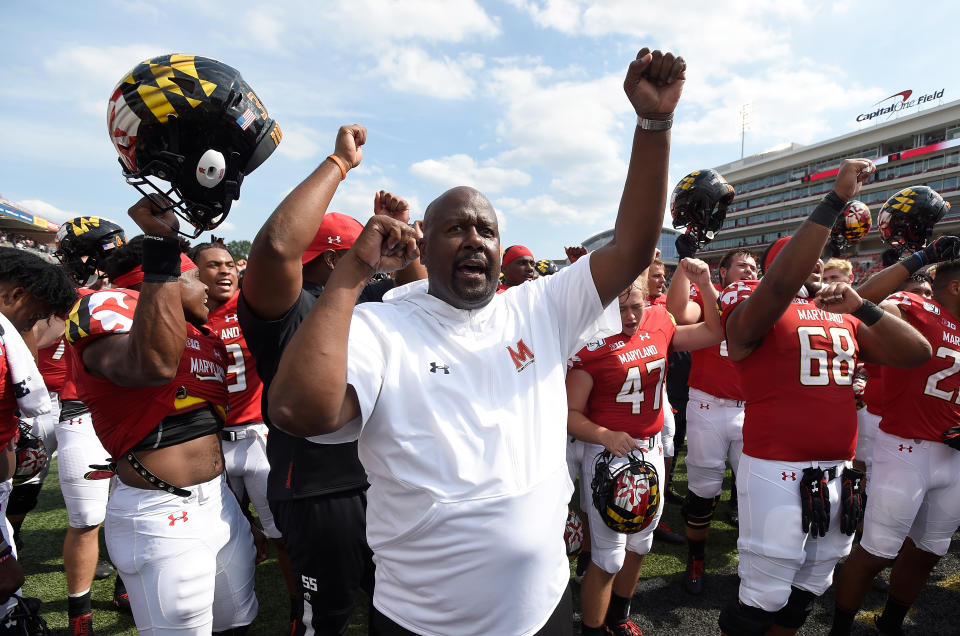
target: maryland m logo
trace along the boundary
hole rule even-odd
[[[516,350],[509,346],[506,347],[513,362],[518,373],[534,362],[534,354],[524,342],[521,338],[516,344]]]

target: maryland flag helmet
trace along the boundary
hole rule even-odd
[[[16,463],[16,469],[13,476],[13,485],[18,486],[39,474],[49,466],[49,455],[42,440],[34,434],[24,421],[19,420],[19,434],[15,445]]]
[[[655,516],[660,504],[660,493],[658,479],[655,466],[633,453],[627,456],[627,462],[611,467],[613,456],[610,452],[605,450],[596,459],[594,476],[591,484],[594,505],[606,525],[617,532],[628,534],[639,532],[649,526]]]
[[[584,537],[584,528],[583,523],[580,517],[573,509],[569,510],[564,531],[564,537],[566,548],[567,556],[572,558],[580,554],[582,550]]]
[[[76,284],[82,287],[92,284],[96,281],[98,271],[103,269],[102,264],[112,254],[113,250],[126,244],[127,240],[123,229],[114,222],[96,216],[82,216],[68,220],[59,227],[56,238],[57,244],[56,255]]]
[[[931,235],[934,225],[941,220],[950,208],[950,204],[936,191],[926,186],[912,186],[900,190],[884,203],[878,215],[878,226],[882,241],[893,247],[915,251],[923,248]]]
[[[872,225],[872,220],[869,207],[859,200],[851,200],[845,206],[841,215],[837,219],[831,231],[831,242],[838,249],[843,250],[860,241],[869,231]]]
[[[118,84],[110,97],[107,113],[108,132],[117,151],[125,179],[144,195],[161,194],[169,199],[163,210],[172,210],[196,229],[191,238],[222,223],[239,194],[243,178],[267,159],[280,142],[282,134],[252,89],[235,69],[214,59],[191,55],[171,54],[144,61],[132,69]],[[169,188],[161,188],[150,179],[169,182]]]
[[[688,227],[688,233],[694,236],[700,244],[709,242],[722,227],[728,207],[734,198],[735,190],[716,170],[706,169],[692,172],[681,180],[674,189],[671,198],[670,207],[674,228]]]
[[[545,276],[554,274],[559,271],[557,266],[548,259],[541,259],[535,262],[535,268],[540,276]]]

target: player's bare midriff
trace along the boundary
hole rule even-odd
[[[218,435],[210,434],[202,437],[161,449],[135,451],[137,458],[150,472],[166,482],[184,488],[209,481],[224,471],[224,462]],[[122,459],[118,463],[117,472],[121,482],[134,488],[157,489],[136,472],[128,462]]]

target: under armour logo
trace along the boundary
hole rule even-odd
[[[710,405],[707,403],[700,403],[699,406],[700,409],[704,409],[708,410],[710,409]]]
[[[819,490],[818,486],[814,484],[811,488],[811,493],[815,493],[819,492]]]
[[[906,446],[906,447],[902,444],[900,444],[899,447],[899,451],[903,452],[906,448],[907,451],[907,452],[912,453],[912,445],[910,446]]]
[[[236,314],[228,314],[230,315],[226,315],[224,320],[228,323],[234,321],[238,321],[238,315]]]
[[[790,472],[789,475],[784,471],[782,471],[781,474],[782,475],[781,479],[785,482],[788,478],[792,480],[792,481],[796,481],[796,479],[795,472]]]
[[[328,240],[328,243],[333,244],[337,243],[337,244],[341,242],[341,238],[339,234],[335,236],[329,236],[327,240]]]
[[[649,340],[652,336],[648,333],[640,333],[639,335],[638,333],[638,338],[640,341]]]
[[[432,373],[442,372],[444,374],[450,374],[450,369],[448,365],[443,364],[435,362],[431,362],[430,365],[431,366],[430,371]]]
[[[168,515],[168,519],[170,520],[169,526],[174,526],[176,521],[181,521],[185,522],[188,521],[187,512],[183,511],[180,516],[176,516],[172,514]]]

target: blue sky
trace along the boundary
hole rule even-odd
[[[906,89],[919,93],[945,88],[943,103],[960,98],[960,74],[953,34],[960,12],[956,2],[833,2],[752,0],[674,2],[549,0],[383,0],[254,2],[50,2],[7,1],[0,9],[7,55],[0,74],[0,195],[56,222],[84,213],[108,217],[135,233],[125,211],[139,196],[123,180],[106,128],[106,103],[115,83],[142,59],[173,52],[210,56],[238,68],[284,131],[283,142],[271,158],[245,180],[240,198],[217,236],[250,240],[283,197],[332,151],[337,127],[356,122],[369,128],[364,161],[341,186],[330,208],[364,220],[370,215],[374,193],[382,187],[410,200],[416,217],[433,198],[452,185],[471,184],[487,194],[500,215],[502,244],[526,243],[538,258],[562,258],[564,247],[613,226],[635,120],[621,87],[625,67],[642,45],[673,50],[688,60],[688,78],[674,128],[670,186],[688,172],[739,158],[739,108],[752,105],[747,155],[790,142],[811,143],[861,128],[854,118],[882,98]]]

